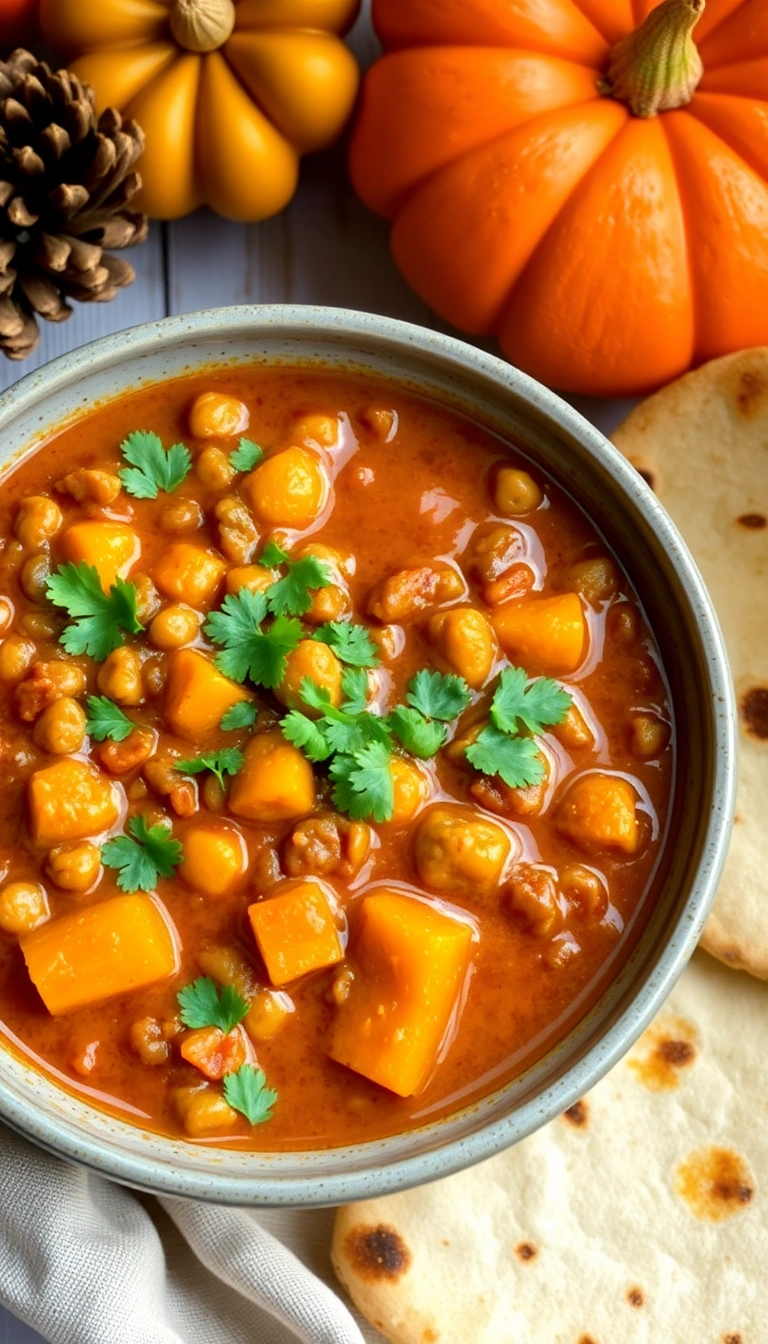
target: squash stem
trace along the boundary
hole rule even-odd
[[[692,37],[692,31],[704,10],[706,0],[665,0],[646,17],[641,26],[615,44],[611,51],[606,76],[598,81],[599,91],[626,104],[634,116],[645,118],[654,116],[662,111],[683,107],[689,103],[703,74],[702,60]]]
[[[235,8],[232,0],[175,0],[170,9],[169,22],[172,35],[179,45],[186,50],[198,53],[205,53],[218,49],[228,40],[235,26]]]

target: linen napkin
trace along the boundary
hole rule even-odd
[[[135,1193],[91,1172],[48,1155],[0,1125],[0,1302],[53,1344],[298,1344],[374,1344],[382,1337],[353,1314],[331,1288],[332,1274],[328,1253],[333,1210],[243,1210],[171,1198],[156,1199]]]

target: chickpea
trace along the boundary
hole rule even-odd
[[[569,864],[560,871],[559,887],[562,894],[569,903],[578,907],[583,915],[599,919],[604,915],[608,904],[608,891],[604,878],[595,870],[580,864]]]
[[[611,558],[606,556],[595,556],[577,562],[570,567],[570,586],[592,605],[597,606],[607,601],[616,594],[619,586],[619,573],[617,567]]]
[[[202,451],[196,460],[195,469],[196,476],[202,485],[207,489],[219,491],[228,488],[237,473],[226,453],[217,447],[209,446]]]
[[[53,754],[70,754],[79,750],[82,746],[86,732],[86,714],[77,701],[69,697],[61,697],[48,706],[36,721],[33,732],[34,741],[40,748]]]
[[[514,788],[505,783],[499,776],[479,776],[472,781],[469,788],[470,795],[478,804],[500,816],[517,817],[524,817],[536,815],[542,810],[546,793],[549,770],[549,762],[542,752],[538,757],[545,771],[540,783]]]
[[[255,1044],[271,1039],[279,1032],[295,1009],[294,1003],[286,992],[266,988],[258,990],[242,1023],[248,1035]]]
[[[540,865],[521,863],[512,870],[503,895],[503,904],[529,932],[538,937],[549,937],[563,925],[563,914],[559,904],[554,872]]]
[[[315,443],[324,448],[332,448],[338,441],[338,422],[335,416],[316,414],[302,417],[295,428],[295,436],[299,441]]]
[[[200,615],[191,608],[178,604],[174,604],[163,609],[154,617],[149,628],[149,637],[156,646],[163,650],[177,649],[193,643],[198,638],[200,623]]]
[[[277,571],[257,564],[251,565],[235,566],[227,572],[226,587],[227,593],[235,593],[244,588],[252,592],[263,592],[278,580],[279,575]]]
[[[162,693],[165,687],[167,673],[166,662],[163,655],[149,657],[142,663],[142,680],[147,696],[156,697]]]
[[[300,877],[308,874],[340,877],[346,880],[352,877],[360,870],[370,851],[372,843],[372,831],[365,822],[348,820],[335,814],[326,814],[310,817],[297,823],[286,838],[283,850],[283,861],[286,873],[291,877]]]
[[[166,1063],[170,1056],[170,1046],[165,1037],[162,1025],[156,1017],[147,1016],[132,1023],[129,1032],[129,1043],[131,1048],[143,1064],[153,1067]]]
[[[558,970],[570,962],[581,953],[581,946],[571,932],[566,930],[551,940],[543,950],[541,959],[544,966],[551,970]]]
[[[505,464],[497,464],[491,475],[491,496],[494,508],[499,514],[510,517],[519,516],[529,513],[540,507],[543,497],[541,489],[528,473]]]
[[[528,592],[534,581],[534,574],[529,564],[525,562],[525,544],[522,534],[515,528],[501,524],[490,523],[480,526],[473,535],[466,557],[467,571],[480,588],[484,599],[491,606]]]
[[[638,632],[638,619],[635,611],[627,602],[622,602],[611,607],[608,612],[607,619],[608,635],[624,645],[629,645],[636,639]]]
[[[314,522],[325,506],[330,488],[327,474],[318,455],[302,447],[290,447],[263,460],[242,482],[241,492],[258,520],[267,527],[275,528],[284,527],[304,529]]]
[[[433,565],[398,571],[376,585],[368,595],[366,606],[368,613],[385,624],[398,623],[415,618],[431,609],[465,596],[466,587],[462,576],[445,562],[437,562]]]
[[[24,677],[37,653],[36,645],[29,640],[12,634],[0,643],[0,680],[7,682],[18,682]]]
[[[25,612],[22,616],[19,624],[23,633],[34,639],[46,639],[59,635],[66,621],[57,612],[40,609]]]
[[[162,529],[167,532],[178,533],[197,530],[202,526],[204,519],[203,510],[196,499],[180,498],[172,501],[163,508],[160,521]]]
[[[295,553],[295,558],[302,559],[311,556],[326,564],[334,572],[336,577],[348,577],[354,574],[356,569],[356,560],[354,555],[348,552],[342,552],[323,543],[312,540],[298,547]]]
[[[492,668],[496,649],[495,639],[490,625],[483,613],[471,607],[453,609],[433,615],[428,624],[428,635],[447,670],[464,678],[470,687],[478,688],[486,681]]]
[[[417,871],[422,882],[431,890],[448,895],[482,895],[491,891],[499,882],[511,851],[510,837],[504,829],[468,809],[456,806],[438,804],[428,809],[416,832],[414,854]]]
[[[134,649],[123,646],[112,651],[102,665],[97,676],[97,686],[102,693],[120,704],[131,706],[139,705],[144,698],[141,670],[141,660],[138,652]]]
[[[14,606],[8,597],[0,597],[0,635],[4,633],[12,624],[14,615]]]
[[[16,516],[14,527],[15,536],[26,550],[37,550],[51,540],[61,528],[63,521],[63,515],[56,502],[47,495],[27,497],[22,503]]]
[[[226,1101],[220,1092],[214,1090],[206,1084],[202,1087],[177,1088],[173,1095],[174,1103],[186,1133],[190,1138],[200,1137],[212,1133],[230,1129],[237,1123],[238,1114]]]
[[[254,970],[247,958],[238,950],[231,946],[219,946],[204,949],[197,953],[197,962],[203,974],[213,979],[222,985],[232,984],[240,995],[247,1000],[252,999],[259,987]]]
[[[131,575],[131,582],[136,590],[136,608],[138,620],[144,625],[148,625],[159,609],[161,604],[161,598],[150,576],[144,573],[136,573]]]
[[[554,735],[567,749],[574,750],[592,746],[595,742],[593,732],[575,701],[572,701],[561,723],[553,727],[552,731]]]
[[[90,842],[85,841],[76,843],[63,844],[50,851],[46,866],[46,871],[56,886],[64,890],[85,892],[91,889],[101,874],[101,858],[99,848]]]
[[[341,681],[343,670],[342,664],[329,646],[317,641],[304,639],[287,656],[284,677],[274,692],[278,699],[289,708],[298,709],[310,717],[317,717],[319,712],[305,704],[301,697],[302,681],[307,678],[329,692],[331,704],[337,709],[342,703]]]
[[[393,787],[393,812],[390,820],[392,825],[404,825],[411,821],[429,799],[431,792],[431,782],[425,770],[414,761],[402,756],[391,756],[389,764],[389,769]]]
[[[227,438],[243,432],[248,428],[250,418],[247,406],[235,396],[211,391],[198,395],[191,406],[189,416],[189,427],[193,436],[201,439],[215,437]]]
[[[389,442],[395,437],[398,427],[398,413],[392,409],[381,407],[370,407],[361,412],[359,418],[361,424],[380,442]]]
[[[642,759],[649,759],[660,755],[668,745],[670,738],[670,731],[669,726],[655,715],[647,714],[640,714],[633,717],[630,722],[629,739],[630,751],[636,756]]]
[[[15,881],[4,885],[0,890],[0,929],[5,933],[22,936],[28,933],[50,918],[50,912],[47,894],[41,884],[29,881]]]
[[[21,587],[27,597],[33,601],[42,601],[46,596],[48,581],[50,577],[50,560],[47,552],[41,552],[30,557],[22,567],[20,578]]]
[[[83,468],[69,474],[61,481],[57,483],[56,489],[63,493],[69,494],[80,503],[90,503],[105,507],[113,503],[120,493],[122,486],[118,476],[101,470]]]

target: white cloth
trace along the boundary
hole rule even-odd
[[[242,1210],[170,1198],[154,1199],[131,1191],[86,1170],[53,1158],[0,1125],[0,1302],[53,1344],[298,1344],[373,1344],[383,1337],[356,1319],[329,1285],[333,1281],[328,1252],[333,1215],[331,1210]]]

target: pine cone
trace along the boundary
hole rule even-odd
[[[143,241],[147,232],[147,218],[126,208],[142,183],[133,168],[145,144],[142,130],[133,122],[123,123],[118,111],[109,108],[96,118],[93,90],[65,69],[55,72],[28,52],[18,48],[0,67],[0,348],[10,359],[24,359],[36,346],[40,337],[36,317],[58,322],[72,315],[68,299],[107,301],[135,277],[130,263],[104,252],[103,248],[122,248]]]

